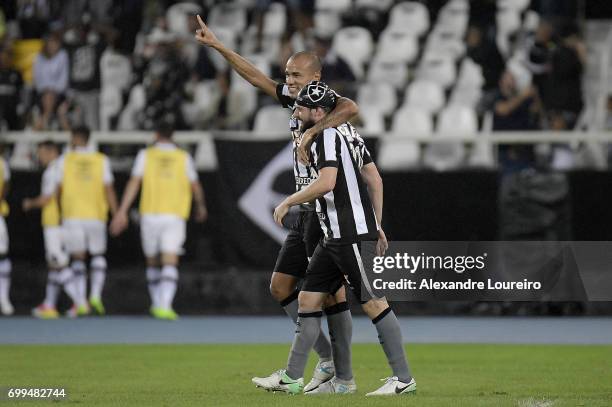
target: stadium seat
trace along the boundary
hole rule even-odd
[[[126,91],[132,80],[131,75],[132,70],[130,60],[129,58],[114,50],[108,46],[102,54],[100,61],[101,86],[104,87],[113,86]]]
[[[31,170],[34,166],[33,157],[36,157],[35,144],[27,140],[19,140],[15,142],[9,161],[9,164],[12,169],[16,169]]]
[[[194,104],[197,110],[197,116],[196,123],[200,123],[208,120],[215,116],[218,110],[218,105],[221,98],[221,90],[217,82],[213,80],[208,81],[203,81],[197,84],[194,93]]]
[[[217,33],[218,28],[222,28],[229,29],[237,34],[243,33],[247,27],[247,13],[246,9],[238,4],[225,2],[216,5],[211,9],[207,20],[208,24],[215,33]]]
[[[439,116],[437,126],[437,133],[441,133],[445,136],[475,136],[477,131],[477,119],[474,110],[465,106],[451,105],[444,109]],[[464,163],[465,157],[465,146],[460,142],[457,143],[446,141],[430,143],[425,150],[423,158],[423,163],[425,167],[438,171],[445,171],[459,168]]]
[[[100,94],[100,109],[99,113],[100,123],[100,129],[107,132],[110,128],[110,118],[116,115],[121,111],[122,103],[122,96],[119,88],[112,86],[102,87]]]
[[[342,22],[339,14],[334,12],[328,11],[317,11],[314,15],[314,31],[317,36],[324,38],[329,38],[333,37],[334,33],[338,31],[342,26]]]
[[[451,1],[441,9],[436,22],[434,30],[443,29],[447,32],[452,32],[456,38],[463,38],[467,29],[469,18],[469,5],[465,2],[458,1],[460,2]]]
[[[386,29],[386,30],[382,32],[377,45],[376,60],[387,62],[392,62],[413,63],[418,54],[419,48],[417,38],[408,33]]]
[[[507,36],[513,34],[521,28],[521,21],[520,14],[517,10],[510,8],[503,8],[498,10],[496,16],[496,25],[498,34]]]
[[[397,96],[395,90],[391,84],[378,82],[368,82],[359,87],[356,100],[361,109],[366,107],[376,109],[384,115],[387,116],[391,114],[395,109],[397,105]]]
[[[137,130],[136,114],[143,110],[146,104],[146,97],[144,87],[142,84],[137,84],[131,89],[128,102],[120,114],[118,125],[118,130]]]
[[[466,86],[461,86],[457,85],[453,90],[450,96],[449,101],[449,105],[453,105],[466,106],[471,108],[475,108],[480,100],[482,96],[482,91],[480,87]]]
[[[515,10],[520,13],[526,10],[529,6],[531,2],[530,0],[497,0],[497,8],[500,9],[505,9],[507,8]]]
[[[395,112],[392,123],[391,130],[394,136],[400,137],[405,136],[430,136],[433,132],[433,124],[431,115],[425,110],[417,107],[409,106],[404,106]]]
[[[425,54],[431,54],[433,53],[441,55],[447,55],[451,57],[455,60],[457,60],[465,54],[466,50],[465,44],[462,38],[456,36],[455,32],[441,28],[437,28],[428,36],[425,48]]]
[[[421,80],[427,80],[435,82],[442,86],[443,88],[447,88],[454,83],[456,76],[456,69],[454,61],[451,57],[434,54],[426,54],[422,59],[417,72],[417,78]]]
[[[277,63],[279,56],[281,44],[280,38],[275,36],[264,36],[261,43],[266,45],[262,47],[262,53],[270,63]],[[251,26],[247,32],[242,38],[240,49],[240,55],[252,55],[256,53],[257,40],[255,27]]]
[[[202,13],[202,8],[196,4],[188,2],[180,2],[182,3],[177,3],[169,7],[166,12],[166,18],[169,30],[182,36],[193,35],[189,30],[187,18]]]
[[[271,65],[267,57],[263,54],[245,54],[242,56],[250,62],[265,75],[269,77],[271,74]],[[231,86],[245,86],[252,87],[252,85],[239,75],[235,70],[231,70]]]
[[[370,9],[375,10],[380,12],[384,12],[388,11],[393,4],[395,0],[356,0],[355,4],[356,10]]]
[[[272,135],[282,133],[287,133],[288,125],[289,125],[290,113],[288,110],[276,105],[264,106],[257,111],[254,122],[253,131],[256,133],[260,133],[259,136],[264,137],[268,134]]]
[[[315,11],[320,11],[342,13],[349,11],[352,6],[352,0],[315,0]]]
[[[405,95],[404,106],[407,106],[422,109],[430,113],[436,113],[445,105],[445,96],[442,87],[437,83],[425,80],[416,80],[409,86]]]
[[[366,29],[362,27],[346,27],[338,31],[334,36],[332,45],[332,49],[347,62],[358,78],[362,77],[364,73],[363,65],[371,56],[373,49],[373,43],[371,33]]]
[[[381,139],[379,144],[377,158],[377,165],[384,171],[398,171],[416,168],[420,163],[420,148],[418,142],[405,138],[392,137]]]
[[[267,36],[280,37],[285,32],[287,20],[286,8],[284,4],[274,2],[270,5],[268,10],[265,12],[264,16],[263,35]]]
[[[523,30],[528,33],[535,33],[540,23],[540,17],[538,13],[536,11],[532,10],[528,10],[525,15],[523,25]]]
[[[393,86],[398,90],[402,89],[405,87],[408,76],[408,69],[405,63],[399,62],[383,62],[385,61],[374,60],[368,70],[367,78],[369,82],[376,82],[387,83]]]
[[[462,87],[469,87],[480,88],[484,83],[484,79],[482,71],[482,67],[474,62],[471,58],[464,58],[461,64],[457,81],[457,86]]]
[[[484,139],[480,139],[473,143],[467,162],[468,166],[474,168],[478,168],[487,169],[494,168],[496,164],[494,152],[492,143],[489,141]]]
[[[409,1],[399,3],[392,7],[387,28],[394,32],[401,31],[418,37],[424,34],[430,27],[430,18],[428,8],[421,3]]]
[[[363,106],[360,105],[360,111],[359,115],[362,123],[362,125],[357,127],[360,133],[369,134],[375,134],[379,135],[385,133],[385,122],[383,113],[376,107],[367,105]]]
[[[219,27],[214,29],[215,34],[219,40],[229,48],[234,50],[236,46],[236,33],[231,28],[225,27]],[[229,67],[228,63],[222,55],[217,52],[210,52],[209,56],[211,60],[215,66],[218,71],[226,71]]]
[[[250,86],[231,86],[229,92],[227,100],[227,111],[226,124],[231,127],[237,126],[247,121],[253,114],[257,108],[257,89],[249,85]]]

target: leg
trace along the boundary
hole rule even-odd
[[[99,221],[91,221],[86,224],[87,242],[88,250],[91,255],[90,270],[90,282],[91,284],[89,301],[94,310],[100,315],[104,315],[105,311],[102,301],[102,294],[107,272],[107,262],[105,256],[107,245],[107,236],[106,223]]]
[[[10,290],[12,266],[10,259],[8,257],[8,247],[9,239],[5,221],[3,216],[0,216],[0,310],[3,315],[11,315],[14,313],[14,309],[10,301]]]
[[[146,266],[147,264],[146,272],[147,284],[150,297],[151,301],[151,311],[160,306],[160,293],[161,269],[161,262],[159,256],[154,256],[150,257],[146,257]]]
[[[166,319],[173,320],[177,318],[177,314],[174,312],[172,304],[177,290],[178,276],[179,254],[184,243],[186,234],[186,222],[182,219],[177,218],[175,219],[167,220],[163,226],[160,237],[161,259],[162,269],[161,269],[159,289],[160,293],[159,298],[161,313],[161,318]]]
[[[333,298],[334,305],[330,305],[326,304],[325,313],[327,318],[335,368],[335,377],[343,381],[351,382],[353,378],[352,367],[351,347],[352,337],[352,320],[349,306],[346,297],[345,289],[342,284],[333,297],[328,297],[328,304],[330,298]]]
[[[71,285],[72,284],[76,300],[73,309],[69,312],[70,316],[85,315],[89,313],[89,307],[86,294],[87,288],[86,264],[85,262],[87,255],[86,237],[85,228],[82,221],[74,220],[67,220],[63,227],[63,236],[67,251],[70,255],[71,261],[71,268],[73,276]],[[67,288],[68,293],[72,288]]]

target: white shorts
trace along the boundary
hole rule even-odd
[[[9,238],[7,229],[4,217],[0,216],[0,255],[5,255],[8,253],[9,243]]]
[[[50,266],[59,267],[67,266],[69,262],[69,256],[65,248],[63,237],[62,226],[50,226],[43,229],[46,258],[47,261]]]
[[[87,252],[91,255],[102,255],[106,253],[107,245],[107,230],[105,222],[98,220],[67,219],[63,223],[64,243],[69,254]]]
[[[185,241],[186,235],[186,220],[173,215],[142,215],[140,226],[143,251],[146,257],[155,257],[161,253],[182,254],[182,247]]]

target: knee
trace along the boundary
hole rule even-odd
[[[317,293],[312,293],[301,291],[298,297],[299,311],[302,312],[313,312],[322,310],[323,300],[322,296]]]
[[[389,308],[389,306],[385,298],[379,299],[372,299],[362,305],[362,308],[371,320],[372,319],[376,318],[380,313]]]
[[[269,286],[271,296],[277,301],[283,301],[293,293],[293,290],[290,290],[287,286],[280,284],[273,279],[270,284],[270,288]]]

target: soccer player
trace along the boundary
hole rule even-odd
[[[4,315],[11,315],[15,312],[10,300],[9,296],[11,281],[11,262],[8,257],[9,239],[5,218],[9,212],[9,208],[5,199],[9,188],[10,178],[10,169],[4,158],[0,155],[0,311]],[[3,150],[0,146],[0,154],[3,152]]]
[[[271,279],[270,290],[272,294],[295,324],[298,316],[297,284],[304,276],[308,262],[321,235],[314,207],[311,203],[305,202],[300,208],[299,218],[292,227],[279,253]],[[308,52],[297,52],[287,62],[285,71],[286,83],[278,83],[265,75],[244,58],[220,42],[198,15],[200,29],[196,33],[196,38],[200,43],[217,50],[244,79],[281,103],[283,107],[293,109],[295,99],[303,86],[312,80],[318,80],[321,76],[321,62],[315,54]],[[341,349],[351,342],[352,326],[348,304],[346,300],[344,287],[339,278],[334,297],[329,299],[326,304],[326,313],[332,342],[321,332],[313,347],[320,357],[311,380],[304,389],[310,392],[334,376],[335,370],[349,371],[350,358],[335,350]],[[316,177],[315,171],[309,166],[301,163],[298,159],[299,146],[312,139],[316,133],[326,128],[341,124],[349,120],[357,114],[358,109],[355,103],[345,98],[338,98],[337,107],[319,123],[301,133],[295,120],[291,121],[293,143],[294,173],[297,191],[304,188]],[[277,374],[264,378],[254,378],[252,382],[261,387],[267,387],[276,380]],[[345,366],[337,366],[339,362]],[[344,351],[350,351],[350,347]]]
[[[136,197],[142,183],[140,204],[142,245],[147,265],[146,274],[151,302],[151,314],[158,319],[174,320],[178,317],[172,306],[177,286],[179,257],[186,237],[186,223],[191,211],[192,195],[195,202],[195,220],[202,223],[207,216],[204,194],[191,156],[172,142],[173,131],[170,126],[164,124],[157,127],[155,145],[138,152],[129,181],[125,189],[120,207],[111,223],[111,233],[115,235],[120,233],[128,226],[128,211]]]
[[[291,350],[286,370],[281,371],[280,378],[275,389],[293,393],[301,392],[303,384],[303,373],[309,351],[320,332],[320,323],[323,302],[332,288],[338,273],[345,276],[351,289],[362,302],[362,308],[376,327],[381,344],[393,373],[380,388],[366,395],[370,396],[404,394],[416,391],[416,383],[410,373],[403,346],[400,327],[396,317],[384,298],[377,298],[373,294],[361,260],[362,252],[366,247],[361,242],[377,242],[375,248],[377,255],[382,255],[388,246],[381,224],[383,200],[382,189],[382,180],[361,138],[349,123],[339,126],[326,129],[316,137],[311,147],[313,165],[318,172],[318,178],[306,188],[291,195],[276,208],[274,214],[275,221],[280,224],[290,207],[316,199],[316,206],[324,238],[318,245],[309,264],[302,290],[299,295],[299,323]],[[336,105],[336,95],[323,82],[312,81],[301,90],[296,100],[296,115],[306,129],[319,121]],[[333,379],[319,393],[338,393],[342,384]],[[374,189],[365,185],[377,185]]]
[[[66,248],[72,259],[71,268],[78,286],[78,295],[76,304],[67,314],[72,317],[86,315],[90,312],[90,306],[101,316],[105,311],[101,298],[106,276],[107,263],[105,256],[107,245],[107,234],[106,225],[109,209],[112,215],[117,211],[117,200],[113,185],[114,179],[107,156],[88,147],[90,132],[86,126],[71,129],[71,149],[59,158],[57,172],[59,183],[61,208]],[[89,304],[87,300],[87,268],[85,263],[88,253],[90,257],[91,282]]]
[[[34,198],[23,199],[22,206],[25,213],[33,209],[42,209],[41,218],[48,271],[45,299],[42,304],[35,308],[32,312],[34,316],[43,319],[54,319],[59,317],[56,304],[62,285],[75,304],[77,300],[76,286],[73,279],[72,271],[69,266],[69,256],[64,248],[59,205],[57,199],[57,159],[59,155],[59,148],[52,140],[46,140],[38,144],[37,154],[39,162],[45,169],[42,176],[41,194]]]

